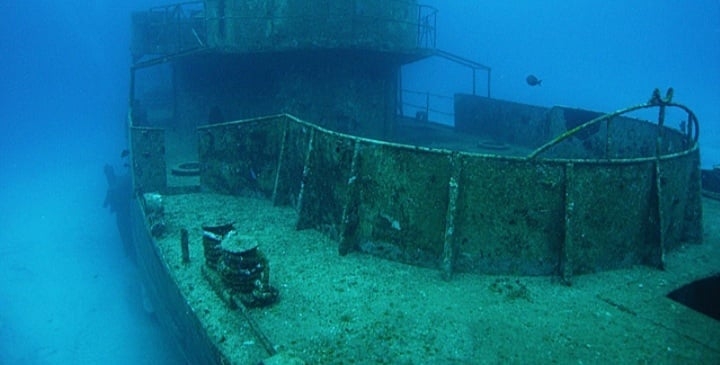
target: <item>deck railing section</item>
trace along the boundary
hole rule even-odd
[[[185,2],[152,8],[146,11],[133,13],[132,19],[133,33],[132,52],[134,61],[147,61],[148,57],[165,58],[203,48],[220,48],[242,52],[265,51],[313,48],[343,48],[366,47],[395,52],[405,52],[421,49],[434,49],[436,44],[437,8],[400,0],[387,0],[376,4],[372,2],[336,3],[319,1],[305,5],[269,8],[262,11],[243,3],[222,3],[212,6],[204,1]]]
[[[449,278],[453,272],[535,275],[557,274],[569,283],[574,275],[643,264],[663,268],[664,254],[686,242],[700,242],[702,235],[698,179],[699,152],[696,143],[679,152],[642,158],[590,159],[550,159],[493,155],[411,146],[356,137],[327,130],[289,115],[278,115],[199,128],[201,184],[210,191],[233,194],[255,191],[271,198],[276,205],[292,205],[298,212],[297,229],[316,228],[338,241],[338,251],[342,254],[357,250],[394,260],[442,269],[444,277]],[[622,123],[631,130],[648,123],[638,120]]]
[[[149,11],[133,13],[132,17],[133,29],[132,52],[134,62],[140,61],[144,56],[162,55],[167,56],[206,47],[207,43],[207,30],[205,6],[204,1],[192,1],[150,8]]]

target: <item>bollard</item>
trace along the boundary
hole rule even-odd
[[[220,246],[220,244],[227,234],[233,230],[233,223],[224,223],[226,224],[208,225],[202,225],[203,235],[203,246],[206,263],[211,269],[217,269],[217,265],[222,253]]]

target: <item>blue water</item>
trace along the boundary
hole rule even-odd
[[[448,1],[430,0],[421,2],[439,8],[437,38],[437,47],[492,67],[491,97],[543,106],[563,105],[599,111],[612,111],[647,101],[654,88],[675,88],[674,101],[688,106],[696,112],[700,122],[703,166],[709,167],[720,162],[720,0],[647,0],[629,1],[611,0],[485,1],[458,0]],[[419,77],[406,79],[405,88],[424,91],[428,89],[440,95],[450,95],[459,91],[470,93],[472,89],[472,71],[447,61],[437,59],[407,67]],[[530,87],[525,80],[527,74],[534,74],[543,80],[542,86]],[[479,71],[477,93],[483,95],[486,91],[484,74]],[[677,126],[682,115],[667,119],[668,125]],[[442,112],[442,98],[435,101]],[[448,103],[451,112],[452,101]]]
[[[106,186],[101,166],[107,162],[122,170],[120,151],[124,148],[129,68],[129,11],[160,4],[153,1],[30,1],[6,0],[0,3],[0,70],[3,76],[0,85],[0,172],[0,364],[173,364],[183,362],[152,318],[143,311],[136,273],[123,251],[112,214],[102,207]],[[492,66],[492,97],[545,106],[562,105],[607,111],[646,101],[654,88],[675,87],[675,100],[694,108],[700,120],[703,166],[720,163],[720,0],[668,1],[493,1],[457,0],[424,2],[439,8],[437,47]],[[445,95],[470,91],[471,83],[466,70],[439,60],[407,67],[406,87]],[[544,80],[541,87],[529,87],[524,79],[530,72]]]
[[[2,75],[0,86],[0,185],[0,364],[180,364],[182,360],[153,317],[144,311],[136,271],[123,250],[113,216],[102,206],[107,186],[102,170],[106,162],[122,168],[120,154],[125,145],[124,119],[126,111],[129,68],[129,13],[131,9],[148,7],[151,3],[138,1],[27,1],[5,0],[0,5],[3,20],[0,24],[0,68]]]

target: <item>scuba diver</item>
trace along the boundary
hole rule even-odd
[[[124,248],[125,254],[131,258],[135,263],[135,252],[132,237],[130,213],[132,194],[132,186],[129,171],[125,171],[125,173],[118,175],[110,164],[105,164],[103,170],[107,181],[108,187],[103,205],[103,207],[110,209],[110,212],[116,214],[116,222]],[[129,156],[129,150],[124,150],[121,154],[121,158],[124,160]],[[129,164],[125,163],[123,167],[127,168]]]

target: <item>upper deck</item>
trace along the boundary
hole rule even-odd
[[[206,50],[212,50],[229,53],[258,53],[315,50],[359,50],[380,52],[400,56],[405,63],[428,55],[427,50],[435,48],[436,20],[437,9],[419,4],[413,0],[365,0],[361,1],[303,0],[264,1],[254,0],[205,0],[158,7],[132,14],[132,43],[131,50],[135,61],[159,56],[165,57]]]

